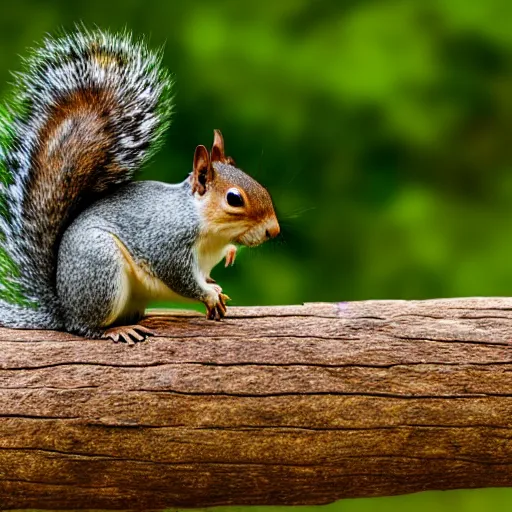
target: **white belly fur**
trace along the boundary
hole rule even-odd
[[[143,313],[150,301],[158,300],[173,301],[186,301],[187,299],[177,294],[168,287],[159,279],[151,274],[141,266],[137,264],[123,243],[114,235],[112,235],[123,259],[123,269],[119,277],[120,281],[118,285],[119,293],[112,311],[109,317],[105,322],[105,326],[113,324],[115,321],[124,317],[129,317],[136,313]]]
[[[225,257],[227,248],[230,242],[220,237],[215,237],[210,234],[208,237],[200,237],[195,247],[196,258],[198,263],[199,270],[204,279],[210,276],[211,270]]]

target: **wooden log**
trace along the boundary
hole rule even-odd
[[[211,322],[194,312],[153,313],[144,323],[158,332],[158,337],[132,347],[99,340],[85,340],[65,333],[0,329],[0,509],[154,509],[238,504],[323,504],[346,497],[383,496],[434,489],[512,486],[512,299],[474,299],[423,301],[382,301],[278,307],[232,308],[223,322]]]

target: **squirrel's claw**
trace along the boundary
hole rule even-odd
[[[235,245],[231,244],[227,247],[227,248],[225,256],[225,267],[231,266],[234,264],[236,256],[237,251],[237,247]]]
[[[212,307],[207,306],[207,319],[210,320],[220,321],[225,315],[226,313],[226,309],[225,305],[224,305],[219,302],[219,303]]]
[[[206,304],[207,310],[207,319],[212,320],[220,321],[221,319],[225,317],[227,310],[226,301],[231,300],[226,294],[219,292],[217,301],[213,305]]]
[[[118,326],[108,329],[103,333],[102,338],[110,338],[116,343],[120,341],[127,343],[129,345],[133,345],[139,341],[144,341],[149,336],[153,336],[156,334],[146,327],[139,325],[131,325],[127,326]]]

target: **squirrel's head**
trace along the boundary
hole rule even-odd
[[[190,177],[192,192],[200,203],[203,216],[203,230],[209,234],[213,234],[232,242],[248,246],[255,246],[279,234],[280,229],[271,198],[267,190],[255,180],[236,167],[233,158],[225,156],[223,138],[219,130],[215,130],[213,146],[210,155],[205,146],[200,145],[195,150],[193,170]]]

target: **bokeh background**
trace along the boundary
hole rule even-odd
[[[512,294],[512,2],[508,0],[317,0],[218,0],[212,1],[90,0],[86,2],[18,0],[0,5],[0,92],[6,93],[11,71],[20,69],[20,56],[46,33],[72,28],[76,22],[117,30],[128,28],[138,36],[146,35],[153,47],[165,46],[164,63],[176,76],[176,109],[164,148],[147,168],[142,178],[182,181],[190,170],[196,144],[211,145],[213,128],[222,129],[228,151],[239,165],[267,186],[273,195],[283,227],[281,239],[256,249],[243,251],[234,267],[213,272],[237,305],[371,299],[422,299],[438,297]],[[512,490],[483,490],[425,494],[370,500],[348,500],[319,510],[352,512],[379,510],[498,511],[510,509]]]

